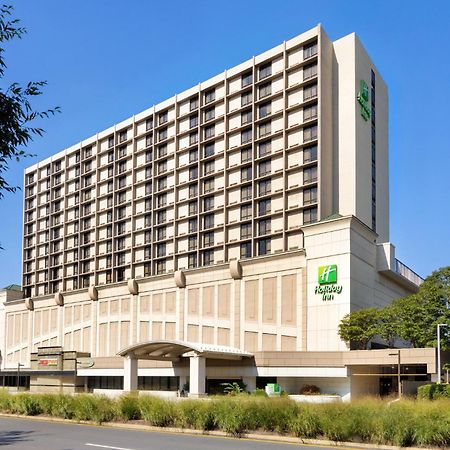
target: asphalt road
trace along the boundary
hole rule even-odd
[[[4,446],[7,449],[36,450],[189,450],[286,450],[290,447],[323,450],[330,448],[305,445],[264,442],[251,440],[206,436],[197,436],[184,434],[127,430],[85,425],[57,423],[16,418],[10,418],[0,417],[0,447]]]

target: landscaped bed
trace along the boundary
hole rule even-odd
[[[260,431],[303,438],[321,438],[340,442],[349,441],[402,446],[450,446],[450,398],[431,401],[423,400],[419,401],[407,400],[392,403],[370,398],[348,403],[322,404],[301,404],[285,398],[268,398],[248,395],[226,396],[212,398],[208,401],[187,399],[181,401],[165,400],[156,397],[127,395],[116,399],[87,394],[72,396],[68,395],[36,394],[0,392],[0,412],[24,415],[44,415],[79,421],[92,421],[99,424],[107,422],[139,421],[153,426],[205,430],[220,430],[234,436],[241,436],[248,432]]]

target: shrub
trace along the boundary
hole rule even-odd
[[[82,394],[74,397],[73,407],[74,405],[74,418],[80,421],[82,420],[87,421],[93,421],[99,424],[112,420],[116,417],[114,401],[105,396],[100,396],[89,394]]]
[[[0,411],[5,413],[10,412],[11,406],[11,395],[5,389],[1,389],[3,390],[0,390]]]
[[[118,415],[125,421],[132,420],[137,420],[141,419],[141,412],[139,408],[139,403],[138,396],[130,394],[128,395],[124,395],[119,398],[117,402]]]
[[[251,395],[261,397],[268,397],[268,395],[265,390],[265,389],[256,388],[252,393]]]
[[[148,396],[139,397],[139,403],[138,401],[141,417],[151,425],[161,427],[166,427],[174,425],[175,415],[175,409],[173,403],[156,397]]]
[[[182,428],[188,428],[199,429],[204,431],[213,430],[216,426],[212,403],[209,401],[186,400],[178,403],[176,411],[176,425]]]
[[[41,414],[43,411],[40,404],[39,397],[27,394],[16,394],[11,399],[11,412],[22,415],[27,415],[31,416]]]
[[[53,402],[50,413],[52,416],[67,419],[72,419],[74,416],[75,404],[74,406],[75,401],[73,396],[69,395],[57,394],[59,395],[52,395],[54,401]]]
[[[319,418],[316,406],[304,404],[300,408],[295,415],[290,418],[287,425],[288,431],[298,437],[305,438],[315,438],[321,434],[321,427]]]
[[[228,398],[224,399],[213,401],[214,416],[219,429],[233,436],[241,436],[247,429],[251,428],[251,417],[249,417],[247,413],[246,402],[243,398]]]
[[[300,390],[300,395],[319,395],[321,391],[319,387],[315,385],[304,385]]]

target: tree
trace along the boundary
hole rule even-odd
[[[387,306],[379,311],[379,321],[377,325],[377,332],[380,336],[387,344],[390,348],[394,348],[396,339],[398,338],[399,319],[398,308],[393,304]]]
[[[31,104],[31,98],[42,94],[42,86],[47,85],[45,81],[31,82],[23,86],[15,82],[5,89],[0,87],[0,198],[4,197],[4,192],[15,192],[17,187],[12,186],[5,180],[4,175],[8,169],[8,165],[11,160],[19,161],[23,158],[29,156],[24,149],[35,135],[41,136],[45,130],[32,124],[36,119],[46,118],[60,111],[59,107],[42,111],[34,110]],[[13,11],[13,6],[3,5],[0,9],[0,80],[4,77],[7,66],[5,61],[3,44],[15,38],[21,38],[26,32],[25,28],[19,27],[19,19],[10,19]]]
[[[379,310],[375,308],[367,308],[354,311],[349,314],[345,315],[340,324],[338,330],[338,334],[342,340],[350,344],[350,347],[356,349],[367,349],[368,342],[378,333],[379,315]]]

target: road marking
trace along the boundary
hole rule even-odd
[[[84,445],[88,446],[102,448],[116,450],[132,450],[134,449],[118,447],[105,445],[95,444],[91,443],[87,443]]]

